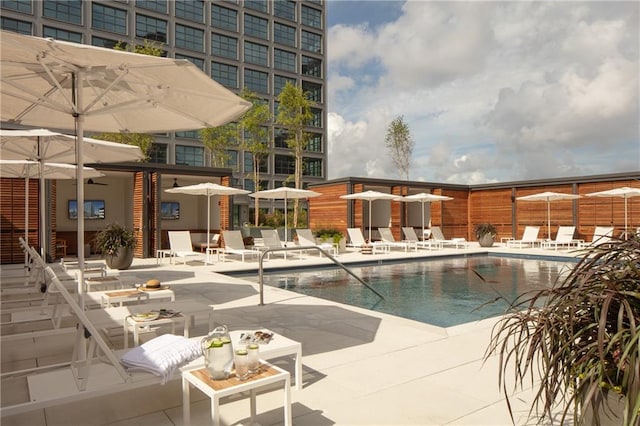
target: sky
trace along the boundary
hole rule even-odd
[[[640,170],[640,94],[639,43],[640,1],[554,1],[383,1],[327,0],[328,99],[328,179],[350,176],[395,179],[402,178],[390,157],[384,141],[391,120],[402,115],[414,142],[409,179],[429,182],[473,184],[605,174]]]

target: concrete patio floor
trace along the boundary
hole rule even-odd
[[[156,263],[156,259],[136,259],[131,269],[121,272],[122,276],[133,275],[143,280],[157,278],[175,290],[177,300],[194,299],[213,304],[215,324],[228,324],[230,329],[269,329],[302,343],[303,359],[303,390],[291,390],[294,425],[512,425],[504,399],[498,387],[497,359],[493,358],[484,363],[483,358],[495,319],[491,319],[444,328],[323,300],[268,286],[264,288],[265,305],[259,307],[258,284],[227,276],[225,272],[256,269],[258,262],[216,261],[211,265],[194,262],[186,264]],[[1,418],[2,425],[43,425],[177,426],[183,424],[180,381],[174,380],[166,385],[127,391]],[[52,338],[41,337],[17,344],[12,342],[2,344],[2,372],[68,360],[73,342],[73,334]],[[469,248],[411,252],[393,251],[389,254],[367,255],[351,252],[339,255],[338,259],[345,264],[366,261],[455,255],[484,252],[567,257],[575,254],[537,249],[508,249],[498,246],[483,250],[472,244]],[[257,422],[262,425],[282,425],[281,391],[273,390],[259,394]],[[226,425],[249,424],[249,402],[247,398],[231,397],[221,408],[222,423]],[[209,399],[192,390],[192,425],[209,425]],[[515,424],[536,424],[537,419],[527,419],[531,391],[525,390],[514,395]],[[264,268],[326,264],[327,260],[310,254],[303,260],[269,260]],[[3,401],[27,391],[19,376],[11,386],[2,386]],[[205,320],[198,322],[193,335],[204,335],[208,332]],[[293,373],[293,362],[281,357],[276,364]],[[4,274],[9,267],[0,269]]]

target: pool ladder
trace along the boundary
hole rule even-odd
[[[259,258],[259,283],[260,301],[259,305],[264,305],[263,278],[263,262],[265,255],[273,252],[290,251],[312,250],[316,250],[328,258],[335,264],[341,268],[367,288],[377,295],[379,297],[384,300],[384,297],[376,290],[368,284],[361,278],[339,261],[336,258],[320,247],[316,246],[292,246],[294,247],[271,248],[261,251],[261,254]]]

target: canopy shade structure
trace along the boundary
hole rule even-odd
[[[77,181],[83,183],[84,145],[84,131],[149,133],[198,129],[222,125],[234,119],[250,108],[251,104],[214,81],[189,61],[143,55],[79,44],[28,36],[2,30],[0,34],[0,100],[1,120],[12,124],[74,130],[79,141],[76,147]],[[83,309],[84,229],[84,209],[78,209],[78,233],[79,289]],[[84,185],[77,185],[77,202],[81,207],[84,202]]]
[[[285,245],[288,239],[287,199],[304,199],[319,196],[321,193],[309,190],[299,189],[288,187],[280,187],[274,189],[258,191],[248,195],[251,197],[269,199],[284,199],[285,239]]]
[[[601,191],[585,194],[586,196],[593,197],[615,197],[624,199],[624,209],[625,213],[624,218],[625,223],[624,227],[624,231],[625,239],[628,235],[628,199],[634,197],[640,196],[640,188],[624,187],[620,187],[609,190]]]
[[[581,198],[581,195],[563,193],[551,192],[544,192],[518,197],[517,196],[516,200],[525,201],[545,201],[547,204],[547,236],[550,240],[551,237],[550,228],[550,204],[552,201],[565,200],[573,200]]]
[[[424,238],[425,231],[424,205],[423,204],[438,201],[446,201],[455,199],[452,197],[428,193],[419,193],[399,198],[399,201],[408,202],[421,202],[421,210],[422,218],[421,216],[422,226],[422,234]]]
[[[207,240],[206,238],[207,246],[211,242],[210,231],[210,219],[211,197],[215,195],[232,195],[247,194],[251,191],[249,191],[208,182],[180,187],[174,187],[164,190],[168,193],[177,193],[193,195],[207,196]],[[209,258],[209,252],[207,249],[207,263]]]
[[[341,196],[340,198],[351,200],[365,200],[369,201],[369,216],[368,214],[369,226],[368,239],[371,243],[371,219],[372,201],[379,200],[388,200],[399,201],[402,197],[387,193],[384,193],[376,191],[369,190],[359,193],[350,194]]]

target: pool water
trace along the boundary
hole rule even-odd
[[[273,286],[304,294],[394,315],[442,327],[447,327],[496,316],[503,314],[511,301],[524,292],[548,287],[573,267],[572,263],[546,260],[511,258],[490,256],[476,256],[465,258],[449,258],[419,262],[388,264],[349,268],[357,275],[384,296],[383,300],[341,269],[324,269],[307,272],[292,272],[264,273],[264,284]]]

